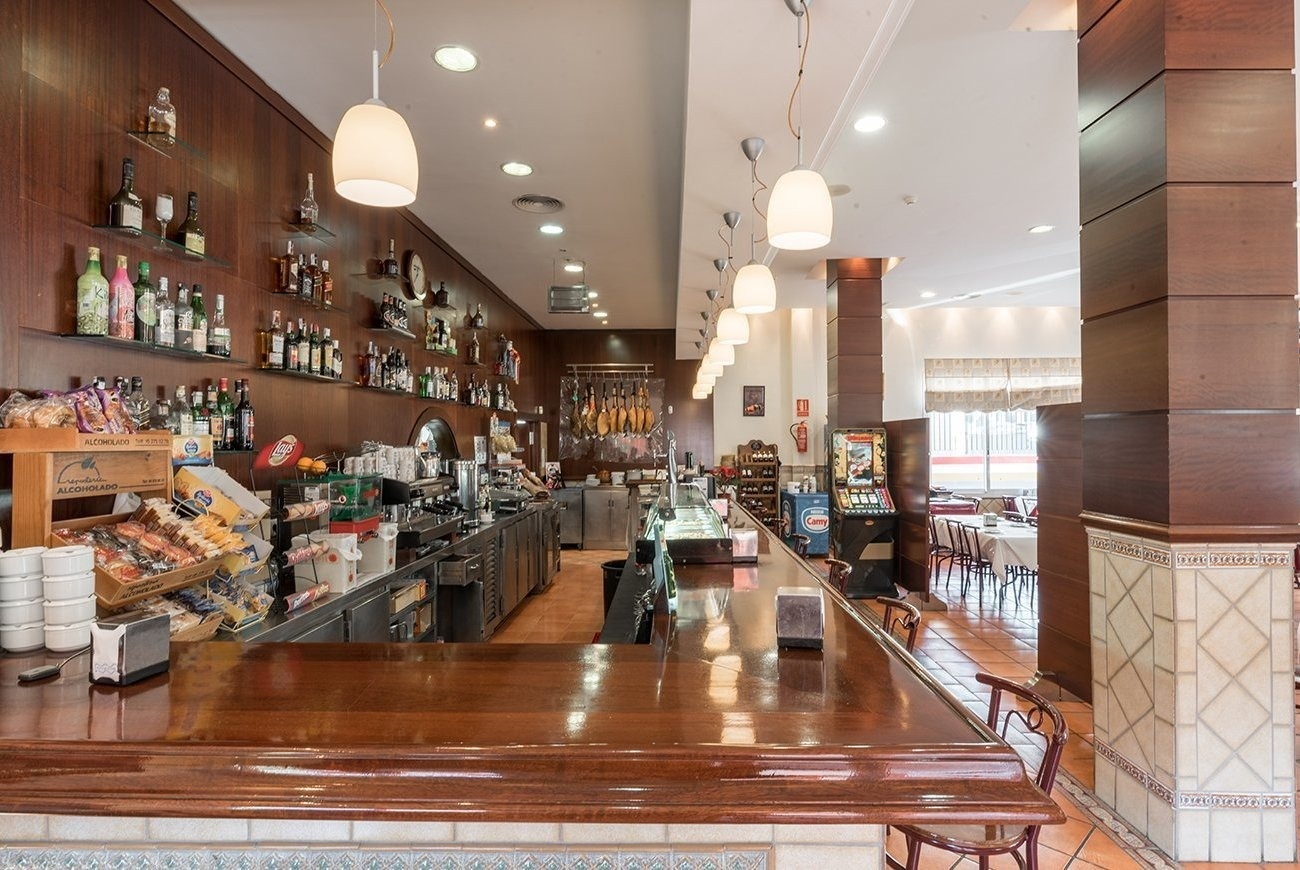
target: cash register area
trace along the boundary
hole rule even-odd
[[[964,600],[956,594],[958,578],[954,576],[950,592],[944,590],[942,575],[935,590],[949,610],[924,612],[915,657],[960,700],[982,717],[987,690],[975,683],[974,674],[982,670],[1023,683],[1034,675],[1036,661],[1037,613],[1031,601],[1016,604],[1008,600],[1000,608],[991,597],[981,604],[973,595]],[[1054,798],[1069,818],[1064,825],[1044,827],[1039,851],[1040,867],[1048,870],[1055,868],[1123,870],[1130,868],[1174,868],[1147,840],[1109,813],[1092,795],[1093,777],[1092,710],[1087,703],[1065,700],[1056,702],[1077,738],[1067,745]],[[590,641],[603,625],[602,562],[627,555],[619,550],[564,550],[561,571],[546,591],[529,596],[495,632],[490,643],[574,643]],[[926,849],[922,854],[921,868],[975,867],[976,863]],[[879,617],[881,609],[872,599],[854,600],[853,605]],[[906,854],[901,839],[891,834],[888,852],[899,859]],[[821,558],[809,557],[809,564],[824,571]],[[1281,865],[1242,865],[1231,866],[1276,868]],[[1183,868],[1210,866],[1184,863]]]

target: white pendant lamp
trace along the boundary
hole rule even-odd
[[[720,313],[717,320],[717,334],[716,338],[720,343],[734,345],[741,345],[749,342],[750,332],[747,316],[732,308],[727,308]]]
[[[379,51],[372,51],[372,98],[349,109],[342,118],[335,134],[332,161],[335,189],[340,196],[360,204],[381,207],[396,207],[410,204],[416,197],[419,173],[417,152],[409,127],[400,114],[385,105],[379,98]],[[375,0],[388,18],[391,41],[384,61],[391,55],[394,39],[394,31],[391,16],[381,0]]]
[[[700,375],[707,375],[715,378],[721,377],[724,372],[724,367],[719,363],[713,361],[706,357],[701,361],[698,371]]]
[[[776,289],[773,275],[769,267],[752,259],[749,263],[740,269],[735,278],[732,298],[735,309],[744,315],[769,313],[776,309]]]
[[[711,394],[708,388],[701,386],[697,384],[693,389],[691,394],[693,399],[700,400],[706,399]]]
[[[709,344],[707,355],[708,358],[719,363],[725,367],[735,364],[735,346],[722,343],[715,337]]]
[[[782,175],[775,184],[769,203],[767,222],[769,242],[773,247],[788,250],[810,250],[827,245],[832,237],[833,211],[829,190],[822,176],[815,171],[800,165]]]

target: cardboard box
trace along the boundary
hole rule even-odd
[[[269,512],[269,505],[259,499],[219,468],[213,467],[182,467],[176,471],[174,479],[174,499],[194,512],[204,512],[216,515],[229,527],[242,527],[256,523]]]
[[[110,610],[115,610],[141,599],[186,586],[211,578],[219,565],[221,559],[212,559],[195,565],[143,578],[130,582],[123,582],[97,566],[94,570],[96,595],[101,605]],[[129,519],[129,514],[103,516],[60,522],[58,527],[78,530],[91,528],[98,525],[113,524]],[[51,546],[62,546],[69,543],[51,533]]]
[[[213,438],[209,435],[173,435],[172,440],[172,467],[189,466],[209,466],[213,464],[214,455]]]
[[[237,552],[224,554],[220,561],[220,570],[229,577],[234,578],[246,574],[255,572],[264,566],[272,552],[273,548],[271,544],[249,532],[245,532],[241,535],[247,543],[246,547]]]

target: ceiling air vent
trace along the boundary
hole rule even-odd
[[[587,285],[550,286],[548,296],[548,311],[553,314],[576,313],[586,313],[590,311]]]
[[[549,214],[561,211],[564,207],[563,202],[555,197],[537,194],[524,194],[512,200],[514,207],[525,212],[535,214]]]

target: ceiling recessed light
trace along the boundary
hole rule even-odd
[[[557,224],[548,223],[540,226],[538,230],[544,234],[553,235],[557,235],[563,233],[563,227]]]
[[[1034,234],[1040,234],[1050,232],[1055,229],[1054,225],[1037,225],[1029,228],[1028,232]]]
[[[936,295],[935,291],[926,290],[919,293],[920,297],[925,299],[934,298]]]
[[[433,58],[438,65],[449,71],[462,73],[474,70],[478,64],[478,60],[475,54],[467,48],[457,45],[445,45],[436,49],[433,53]]]
[[[490,129],[498,127],[498,121],[494,118],[489,117],[485,118],[483,123],[484,127]]]
[[[500,168],[504,173],[512,176],[521,177],[527,176],[533,174],[533,167],[525,163],[519,162],[512,161],[501,164]]]
[[[877,115],[865,115],[854,122],[853,126],[856,131],[866,133],[879,131],[886,125],[887,121],[883,116]]]
[[[565,272],[576,273],[584,271],[584,263],[577,261],[570,261],[565,264],[564,268]]]

